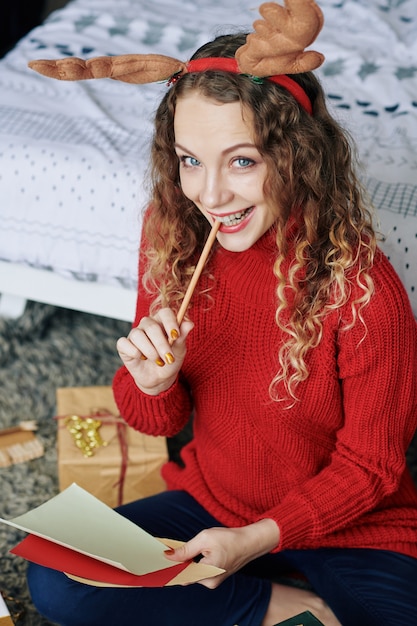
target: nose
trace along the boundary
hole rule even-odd
[[[233,192],[228,183],[227,177],[216,171],[206,171],[200,193],[200,201],[202,206],[207,209],[214,209],[222,207],[231,201],[233,197]]]

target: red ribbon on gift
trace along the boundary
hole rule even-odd
[[[119,480],[112,486],[118,487],[118,507],[123,503],[123,493],[128,463],[128,445],[126,435],[126,426],[125,422],[120,421],[116,424],[119,443],[121,454],[122,463],[121,464]]]
[[[60,420],[69,418],[70,417],[76,417],[83,420],[98,418],[100,422],[116,426],[117,435],[121,454],[121,462],[119,478],[112,487],[118,488],[118,494],[117,498],[118,506],[122,505],[123,501],[123,495],[128,463],[128,444],[126,434],[126,424],[120,416],[116,416],[112,414],[105,409],[95,409],[88,415],[76,415],[54,416],[54,419]]]

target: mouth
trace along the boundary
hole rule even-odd
[[[242,222],[254,209],[253,205],[241,212],[238,212],[223,216],[216,216],[216,220],[218,221],[226,227],[231,226],[235,226]]]

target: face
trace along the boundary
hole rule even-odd
[[[217,236],[219,243],[227,250],[239,252],[249,249],[272,225],[276,218],[268,204],[263,189],[267,168],[254,143],[251,113],[244,110],[239,102],[223,104],[196,93],[178,99],[174,119],[175,147],[179,160],[179,169],[182,191],[198,208],[211,224],[217,219],[222,223]]]

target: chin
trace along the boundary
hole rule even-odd
[[[244,252],[248,250],[256,243],[257,239],[248,241],[242,241],[244,240],[237,241],[233,241],[233,236],[229,236],[218,236],[218,241],[221,246],[226,250],[232,252]]]

